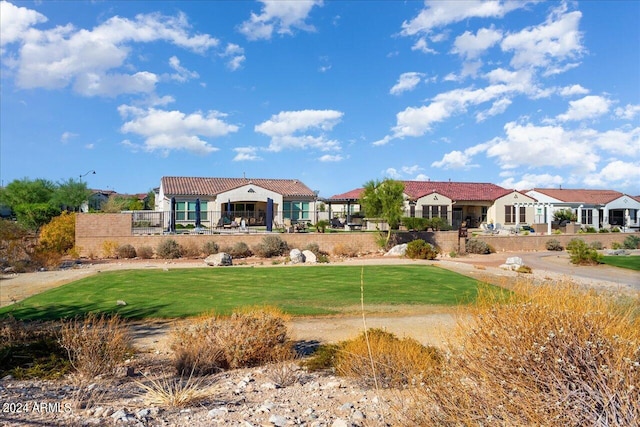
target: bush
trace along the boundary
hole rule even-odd
[[[592,226],[587,226],[585,230],[586,233],[595,233],[598,231]]]
[[[626,249],[636,249],[640,248],[640,236],[630,235],[624,239],[623,246]]]
[[[560,242],[556,239],[551,239],[546,242],[546,249],[550,251],[562,251],[563,247]]]
[[[623,247],[623,245],[621,243],[617,242],[612,242],[611,247],[613,250],[622,249]]]
[[[142,246],[137,249],[137,256],[142,259],[149,259],[153,258],[154,252],[152,247],[148,246]]]
[[[217,254],[219,251],[219,246],[216,242],[212,241],[208,241],[210,242],[206,242],[203,246],[202,251],[206,256],[214,254]]]
[[[156,252],[158,256],[163,259],[174,259],[182,257],[182,249],[178,243],[173,239],[168,238],[161,241],[156,248]]]
[[[174,332],[171,346],[175,354],[175,366],[179,375],[194,373],[200,375],[217,372],[221,370],[255,366],[281,358],[283,353],[291,351],[291,344],[287,332],[286,318],[278,309],[264,308],[250,308],[250,309],[234,311],[229,317],[210,316]]]
[[[569,242],[567,246],[567,250],[570,254],[570,259],[573,264],[584,265],[588,265],[599,264],[601,256],[594,248],[588,246],[582,239],[574,238]]]
[[[640,319],[633,312],[639,302],[636,297],[634,307],[622,306],[605,293],[582,291],[576,286],[551,283],[546,285],[522,286],[512,294],[499,296],[487,289],[482,291],[466,322],[459,325],[460,342],[453,346],[441,369],[441,374],[413,395],[415,406],[411,409],[403,408],[412,425],[493,425],[526,426],[532,425],[561,426],[617,426],[636,425],[640,415],[640,370],[637,365],[640,345]]]
[[[474,254],[489,254],[493,252],[493,251],[489,244],[483,241],[474,239],[471,239],[466,242],[466,252]]]
[[[117,257],[118,258],[124,259],[128,259],[135,258],[137,255],[135,248],[131,245],[129,244],[126,244],[119,246],[116,251]]]
[[[605,228],[601,228],[597,231],[600,233],[609,233],[610,231],[610,230]]]
[[[0,259],[4,260],[8,265],[13,266],[18,262],[22,260],[28,259],[31,252],[30,232],[25,228],[15,221],[0,219]]]
[[[424,231],[430,226],[428,218],[412,217],[403,217],[401,221],[402,225],[408,229],[406,230]]]
[[[616,226],[612,228],[611,231],[611,232],[616,233],[617,233],[621,232],[620,228]]]
[[[66,351],[60,345],[57,338],[57,324],[50,322],[41,322],[35,321],[29,322],[19,321],[11,317],[0,319],[0,378],[10,374],[16,379],[20,380],[36,378],[47,379],[54,379],[62,377],[72,370],[68,360]]]
[[[119,246],[117,242],[109,240],[105,240],[102,244],[102,250],[104,259],[105,258],[115,258],[117,255],[117,250]]]
[[[330,223],[328,220],[319,220],[315,225],[316,231],[321,233],[325,233],[326,230]]]
[[[442,360],[440,352],[433,347],[425,347],[416,340],[409,338],[399,339],[393,334],[380,329],[369,329],[366,336],[364,332],[354,339],[340,343],[335,359],[335,369],[338,374],[356,378],[370,386],[377,384],[383,387],[399,387],[420,383],[426,378],[432,375]]]
[[[593,241],[589,246],[593,249],[597,250],[601,250],[603,249],[603,245],[602,242],[598,241]]]
[[[63,255],[67,254],[75,245],[75,221],[76,217],[75,213],[70,213],[64,212],[59,216],[52,218],[50,222],[42,226],[40,230],[38,245],[45,251],[51,251],[58,254]]]
[[[435,247],[425,241],[421,239],[417,239],[408,243],[406,251],[405,256],[412,259],[421,259],[432,260],[436,258],[439,252]]]
[[[251,257],[252,253],[249,247],[246,243],[242,242],[237,242],[231,247],[227,247],[222,251],[228,253],[234,258],[242,258]]]
[[[187,241],[182,245],[181,246],[181,254],[183,257],[196,258],[200,256],[201,254],[201,248],[193,241]]]
[[[90,378],[103,374],[114,375],[117,368],[130,350],[130,338],[125,323],[116,315],[108,317],[104,315],[99,316],[91,313],[84,319],[77,319],[63,322],[60,334],[60,345],[67,350],[72,366],[83,375]]]
[[[287,242],[283,240],[280,236],[274,235],[266,235],[262,240],[262,242],[258,244],[254,247],[253,251],[257,256],[265,258],[270,258],[276,256],[280,256],[284,255],[288,252],[289,248]]]

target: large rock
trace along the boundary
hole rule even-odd
[[[317,263],[317,258],[315,254],[312,251],[308,250],[303,250],[302,253],[305,259],[305,263]]]
[[[304,263],[305,261],[305,257],[303,253],[298,249],[292,249],[290,252],[290,260],[292,264]]]
[[[521,266],[524,265],[522,258],[515,256],[517,257],[508,257],[505,263],[506,264]]]
[[[232,258],[230,254],[222,252],[210,255],[203,261],[209,266],[232,266]]]
[[[386,253],[385,252],[384,256],[396,256],[400,257],[405,255],[406,253],[407,245],[406,243],[404,244],[397,245],[392,248]]]

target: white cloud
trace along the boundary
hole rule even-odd
[[[177,72],[171,75],[171,79],[181,82],[185,82],[193,78],[199,78],[199,74],[197,72],[191,71],[180,65],[180,60],[176,56],[172,56],[169,60],[169,66]]]
[[[61,135],[60,141],[64,143],[67,143],[69,140],[78,136],[78,134],[71,132],[67,132],[69,131],[65,132]]]
[[[246,58],[244,54],[244,49],[238,45],[233,43],[228,43],[224,51],[218,55],[221,57],[228,59],[227,66],[230,70],[235,71],[241,67]]]
[[[6,1],[0,1],[0,48],[8,44],[20,41],[25,36],[28,29],[37,24],[46,22],[47,18],[43,15],[33,10],[28,9],[24,7],[18,7]]]
[[[574,84],[574,85],[564,87],[560,89],[560,95],[563,96],[567,97],[575,95],[584,95],[590,92],[589,91],[589,90],[585,88],[578,84]]]
[[[640,105],[635,105],[629,104],[624,107],[620,107],[616,108],[615,113],[618,118],[626,120],[633,120],[636,116],[640,115]]]
[[[257,154],[258,148],[256,147],[237,147],[233,149],[237,154],[233,159],[233,161],[253,161],[262,160],[262,158]]]
[[[415,181],[427,181],[430,179],[428,175],[424,174],[418,174],[412,179]]]
[[[255,126],[255,131],[271,137],[269,150],[278,152],[286,148],[292,148],[303,149],[313,147],[323,151],[340,150],[340,142],[328,139],[323,133],[331,130],[341,119],[344,113],[333,110],[302,110],[300,111],[285,111],[271,117],[271,119]],[[309,133],[320,132],[318,136]]]
[[[383,173],[384,176],[387,176],[392,179],[402,179],[403,177],[403,175],[397,171],[397,169],[390,167],[391,168],[387,168]]]
[[[423,169],[423,168],[418,165],[414,165],[410,166],[402,166],[401,168],[402,172],[408,175],[412,175],[425,169]]]
[[[490,109],[480,112],[476,114],[476,121],[481,122],[485,120],[490,117],[500,114],[504,113],[508,107],[512,104],[511,100],[507,98],[503,98],[498,100],[493,103]]]
[[[339,162],[345,159],[344,158],[344,157],[340,155],[332,155],[326,154],[318,158],[319,161],[324,162]]]
[[[564,179],[560,175],[540,174],[525,174],[518,180],[512,177],[508,178],[497,184],[505,188],[509,188],[519,190],[529,190],[535,188],[555,188],[564,183]]]
[[[585,144],[581,135],[564,129],[559,126],[536,126],[532,124],[521,125],[512,122],[505,125],[505,137],[492,140],[486,146],[487,157],[495,157],[502,168],[508,169],[525,168],[529,169],[547,167],[572,169],[575,173],[584,174],[595,171],[600,157],[596,151],[596,147],[590,144]]]
[[[400,75],[397,82],[390,90],[390,94],[397,95],[403,93],[401,92],[410,91],[416,88],[417,86],[425,76],[423,73],[415,72],[407,72]]]
[[[308,16],[314,6],[323,6],[323,0],[303,0],[289,1],[267,0],[260,0],[263,4],[262,12],[259,15],[252,12],[250,18],[239,26],[238,30],[250,40],[270,39],[274,32],[281,35],[289,35],[293,34],[292,27],[304,31],[315,31],[315,27],[305,22]]]
[[[565,3],[551,13],[544,24],[526,29],[516,33],[506,35],[501,43],[501,48],[506,52],[513,51],[513,56],[510,63],[514,68],[539,68],[554,69],[548,74],[556,74],[567,69],[566,66],[560,66],[564,60],[577,58],[582,54],[584,49],[581,43],[582,36],[578,29],[582,15],[580,11],[567,12]],[[576,64],[572,64],[568,67],[572,68]]]
[[[163,41],[197,53],[203,53],[219,44],[218,40],[206,34],[191,35],[186,15],[166,16],[158,14],[138,15],[132,20],[115,16],[90,30],[74,28],[71,24],[40,31],[31,25],[44,20],[42,16],[33,12],[30,19],[22,18],[20,26],[21,32],[21,46],[10,62],[4,64],[15,70],[17,87],[25,89],[38,88],[53,89],[62,88],[72,85],[75,91],[85,96],[113,96],[123,93],[149,93],[153,91],[158,80],[155,73],[148,71],[131,72],[127,61],[132,51],[131,44]],[[3,5],[3,19],[5,19],[4,9],[12,10],[8,15],[15,15],[15,8],[7,7]],[[16,38],[12,35],[9,29],[9,41]],[[22,15],[32,12],[27,10]]]
[[[585,177],[584,183],[590,186],[597,187],[608,187],[612,186],[621,187],[637,187],[637,183],[640,182],[640,161],[631,162],[627,162],[619,160],[612,160],[597,173],[591,174]]]
[[[474,59],[480,56],[489,48],[499,42],[502,38],[502,32],[494,29],[495,28],[480,28],[475,35],[468,31],[464,33],[456,38],[452,52],[458,54],[467,59]]]
[[[445,154],[440,161],[435,161],[430,165],[433,167],[447,169],[464,169],[470,167],[471,157],[467,153],[457,150],[453,151]]]
[[[578,100],[570,101],[569,104],[569,108],[566,113],[557,116],[557,120],[564,122],[569,121],[576,121],[595,118],[607,113],[611,104],[610,100],[601,96],[589,95]]]
[[[434,54],[438,52],[428,46],[428,43],[425,37],[420,37],[415,43],[412,47],[411,49],[415,51],[419,51],[426,54]]]
[[[455,1],[425,0],[425,7],[416,17],[409,21],[405,21],[402,25],[402,35],[410,36],[422,33],[430,33],[433,29],[457,22],[476,17],[479,18],[501,18],[510,11],[524,7],[529,1],[513,1],[509,0],[491,1],[473,0]]]
[[[198,112],[187,114],[175,110],[171,111],[152,108],[144,109],[126,105],[121,105],[118,110],[123,119],[128,120],[121,127],[122,133],[132,133],[138,135],[144,139],[144,148],[148,151],[160,151],[167,154],[172,150],[186,150],[198,154],[206,154],[219,150],[199,137],[220,137],[237,131],[239,126],[228,124],[222,120],[226,115],[216,111],[210,111],[205,114]]]

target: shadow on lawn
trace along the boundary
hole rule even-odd
[[[167,306],[158,304],[154,305],[147,304],[143,307],[137,307],[130,305],[125,305],[119,306],[114,303],[114,306],[105,310],[104,304],[64,305],[51,305],[36,307],[24,306],[19,303],[3,308],[0,312],[0,318],[8,316],[12,316],[19,320],[55,320],[82,317],[88,313],[105,314],[109,315],[118,314],[121,318],[133,320],[161,317],[157,314],[161,312]]]

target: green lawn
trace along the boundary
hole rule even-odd
[[[605,256],[602,258],[602,262],[608,265],[640,271],[640,256]]]
[[[225,314],[240,306],[267,305],[277,306],[293,315],[319,315],[339,312],[341,308],[358,306],[360,302],[361,271],[364,273],[365,304],[457,305],[472,302],[477,294],[478,281],[438,267],[421,265],[399,266],[315,266],[287,267],[205,268],[164,270],[126,270],[100,273],[29,298],[15,305],[0,309],[0,316],[10,314],[21,319],[54,319],[74,316],[88,312],[116,312],[127,318],[172,318],[187,317],[209,312]],[[126,301],[127,306],[117,305],[118,300]]]

